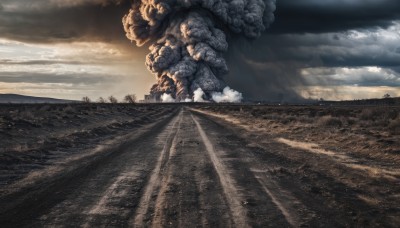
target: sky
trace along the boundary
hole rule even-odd
[[[245,98],[255,100],[278,101],[298,100],[302,98],[341,100],[371,98],[379,98],[388,93],[392,96],[400,96],[400,0],[277,0],[277,8],[273,25],[257,39],[249,40],[234,34],[228,34],[229,50],[226,56],[230,70],[225,79],[231,87],[243,93]],[[120,99],[125,95],[133,93],[141,98],[155,82],[155,76],[148,72],[144,63],[148,47],[137,47],[126,38],[121,21],[131,6],[128,0],[0,0],[0,93],[12,93],[69,99],[80,99],[85,95],[95,100],[100,96],[105,97],[113,95]]]

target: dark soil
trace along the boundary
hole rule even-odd
[[[207,105],[66,105],[2,106],[1,129],[6,140],[1,142],[0,168],[2,184],[0,188],[0,227],[86,226],[93,227],[287,227],[309,226],[314,227],[397,227],[400,222],[400,173],[398,169],[398,154],[376,151],[373,143],[371,148],[359,148],[359,139],[365,135],[364,142],[377,136],[376,145],[386,145],[383,150],[398,150],[398,134],[386,125],[378,126],[367,122],[381,121],[384,116],[370,120],[368,116],[365,124],[361,124],[360,114],[369,115],[366,111],[343,108],[305,107],[276,107]],[[391,114],[388,118],[389,124],[398,117]],[[359,150],[351,150],[350,139]],[[350,117],[354,122],[349,125]]]

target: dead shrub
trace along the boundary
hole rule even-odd
[[[398,110],[393,109],[375,108],[369,108],[362,110],[363,111],[359,114],[359,118],[362,122],[362,125],[368,126],[383,127],[389,127],[389,126],[391,122],[395,123],[396,118],[398,118],[399,114],[398,115]]]
[[[389,125],[390,121],[389,119],[384,118],[376,120],[374,123],[370,123],[366,126],[384,127],[387,127]]]
[[[317,122],[318,127],[319,126],[326,127],[341,127],[343,125],[342,120],[336,117],[328,116],[324,116],[320,118],[319,118]]]
[[[360,114],[359,117],[361,120],[369,121],[373,121],[379,118],[382,114],[379,110],[372,108],[365,108],[367,109],[363,109]]]
[[[399,111],[394,109],[390,109],[392,110],[389,110],[386,112],[385,113],[387,119],[395,120],[399,115]]]
[[[263,119],[272,120],[277,120],[281,119],[281,116],[278,115],[274,113],[270,114],[265,114],[263,117]]]
[[[82,102],[85,103],[91,103],[92,102],[90,98],[86,96],[85,95],[82,99]]]
[[[129,94],[124,97],[124,102],[132,104],[136,103],[137,98],[135,94]]]
[[[391,120],[389,124],[388,123],[388,128],[392,133],[396,134],[400,134],[400,118],[398,118],[394,120]]]
[[[74,112],[77,110],[75,108],[69,105],[67,106],[62,110],[66,113],[69,114],[75,113]]]
[[[350,117],[346,119],[348,125],[353,125],[357,123],[357,119],[352,117]]]
[[[35,115],[33,114],[31,110],[25,110],[19,113],[19,118],[22,119],[27,120],[31,120],[35,119]],[[18,117],[17,118],[18,120]]]
[[[38,110],[45,112],[49,111],[51,108],[49,105],[45,105],[43,106]]]
[[[115,97],[111,95],[111,96],[108,97],[108,99],[110,102],[110,103],[114,104],[118,103],[117,97],[116,99]]]
[[[301,123],[303,123],[308,124],[313,123],[315,118],[311,117],[310,117],[307,115],[299,115],[301,116],[297,116],[295,121]]]
[[[297,119],[297,117],[293,116],[288,116],[287,119],[289,122],[295,122]]]

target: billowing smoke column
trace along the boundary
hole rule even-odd
[[[183,101],[193,96],[195,91],[203,91],[203,97],[208,100],[212,99],[214,93],[222,92],[226,85],[223,80],[223,75],[229,71],[226,62],[222,56],[228,49],[228,43],[226,37],[226,33],[230,32],[243,35],[249,38],[257,38],[273,21],[276,0],[134,0],[131,8],[128,14],[124,16],[123,23],[127,37],[141,47],[147,42],[151,42],[150,51],[146,58],[146,64],[149,70],[157,76],[158,82],[151,89],[151,94],[159,98],[164,94],[168,94],[178,101]]]

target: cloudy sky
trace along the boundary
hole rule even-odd
[[[277,0],[276,22],[258,40],[245,40],[232,34],[229,38],[230,49],[226,56],[230,67],[230,72],[225,79],[233,88],[242,92],[246,98],[269,100],[289,100],[301,98],[319,98],[341,100],[380,97],[387,93],[393,96],[400,96],[400,0]],[[128,93],[135,93],[141,98],[156,80],[146,69],[144,63],[147,47],[139,48],[126,39],[122,26],[121,19],[130,7],[129,1],[116,0],[0,0],[0,93],[14,93],[72,99],[79,99],[83,96],[88,96],[95,100],[100,96],[114,95],[119,98]]]

